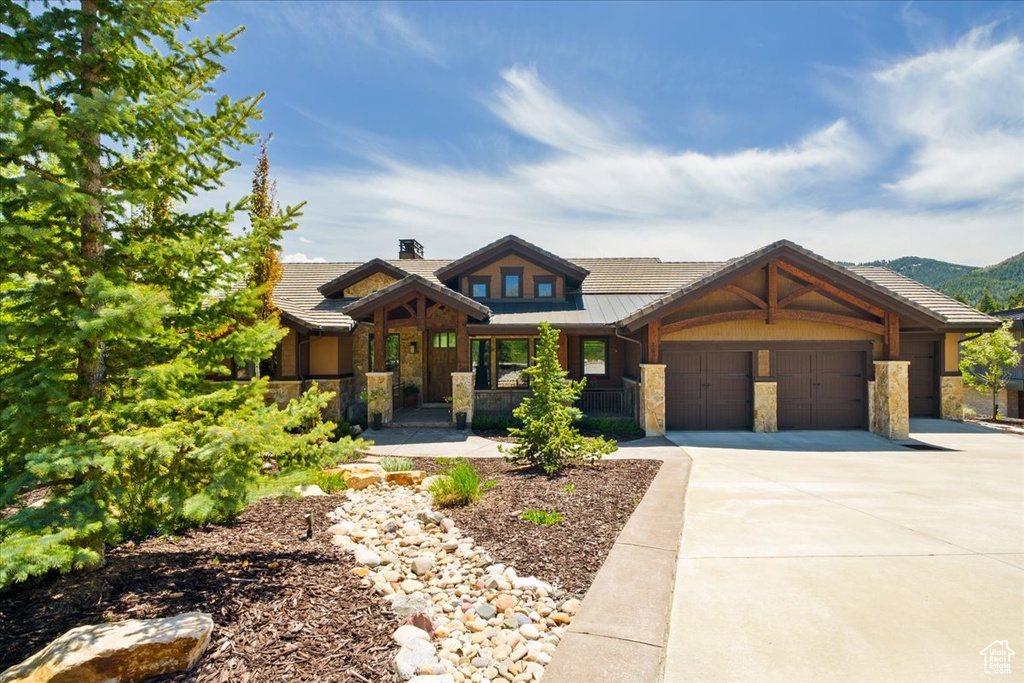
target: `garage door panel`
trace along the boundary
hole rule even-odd
[[[664,355],[663,360],[666,365],[666,420],[669,427],[680,429],[700,429],[705,420],[703,388],[705,367],[703,354],[678,352]]]
[[[812,349],[778,351],[776,369],[778,388],[778,423],[780,429],[859,429],[866,425],[866,353],[858,350],[840,350]]]
[[[751,354],[747,352],[737,353],[708,353],[707,393],[707,429],[748,429],[752,423]]]
[[[935,417],[938,413],[939,402],[937,373],[938,345],[935,340],[907,340],[902,343],[901,358],[910,362],[908,373],[908,382],[910,415],[914,417]]]
[[[727,352],[679,351],[663,346],[662,359],[666,366],[666,418],[668,429],[745,429],[752,427],[752,362],[750,352]]]

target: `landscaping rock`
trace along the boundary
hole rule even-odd
[[[312,484],[314,485],[299,485],[294,487],[294,491],[302,497],[323,496],[327,495],[318,485]]]
[[[433,621],[430,615],[426,612],[421,611],[404,618],[399,625],[410,625],[433,635],[435,628]]]
[[[392,636],[396,643],[402,646],[406,645],[410,641],[418,638],[430,642],[430,634],[422,629],[409,624],[398,627]]]
[[[581,603],[580,599],[570,598],[562,603],[559,610],[569,615],[575,615],[579,608]]]
[[[429,491],[430,487],[442,478],[443,475],[433,475],[425,478],[420,484],[419,488],[423,491]]]
[[[554,591],[551,585],[541,580],[534,577],[518,577],[512,583],[513,587],[518,590],[542,590],[549,594]]]
[[[396,485],[413,487],[418,486],[422,483],[427,476],[426,472],[419,470],[402,471],[390,472],[385,473],[385,481]]]
[[[432,603],[424,597],[401,594],[396,594],[392,600],[392,611],[397,615],[402,618],[410,616],[416,613],[425,611]]]
[[[379,484],[383,481],[383,477],[372,473],[354,473],[346,476],[345,481],[350,490],[361,490],[374,485]]]
[[[355,550],[354,557],[357,564],[369,567],[378,567],[381,563],[381,559],[379,555],[363,545]]]
[[[430,642],[420,639],[414,639],[403,645],[393,661],[393,666],[398,675],[404,679],[410,679],[415,676],[419,667],[436,661],[436,649]]]
[[[422,576],[427,573],[433,568],[435,561],[434,556],[419,556],[421,557],[414,558],[411,563],[411,568],[414,574],[418,576]]]
[[[476,607],[476,613],[483,619],[488,620],[494,617],[498,610],[491,604],[484,603]]]
[[[442,675],[418,675],[408,681],[410,683],[455,683],[455,678],[450,674],[444,674]]]
[[[450,532],[456,527],[454,520],[449,518],[445,518],[441,520],[440,525],[441,529],[445,532]]]
[[[67,681],[78,683],[106,683],[110,681],[129,683],[190,669],[202,655],[207,647],[214,624],[210,614],[191,612],[167,618],[143,620],[129,620],[115,623],[84,626],[70,630],[30,658],[0,674],[0,683],[41,683]]]

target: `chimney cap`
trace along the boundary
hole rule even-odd
[[[414,239],[399,239],[400,246],[399,253],[399,259],[424,259],[424,246]]]

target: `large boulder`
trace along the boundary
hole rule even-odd
[[[57,683],[65,681],[79,683],[125,683],[140,682],[156,676],[189,670],[206,650],[214,624],[210,614],[191,612],[167,618],[143,620],[130,620],[114,623],[77,627],[65,633],[30,658],[0,674],[0,683]]]
[[[390,483],[397,485],[411,487],[415,487],[421,484],[427,476],[426,471],[416,470],[407,470],[403,471],[387,472],[385,475],[385,480]]]
[[[350,489],[357,490],[376,484],[383,483],[386,472],[380,465],[372,463],[352,463],[342,465],[325,471],[332,474],[340,474]]]

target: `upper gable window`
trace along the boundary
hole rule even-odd
[[[486,299],[490,298],[490,277],[478,277],[474,276],[469,278],[469,294],[471,298],[478,299]]]
[[[501,268],[502,278],[502,298],[521,298],[523,295],[522,290],[523,268]]]
[[[534,278],[535,292],[535,298],[554,298],[555,294],[555,276],[537,276]]]

